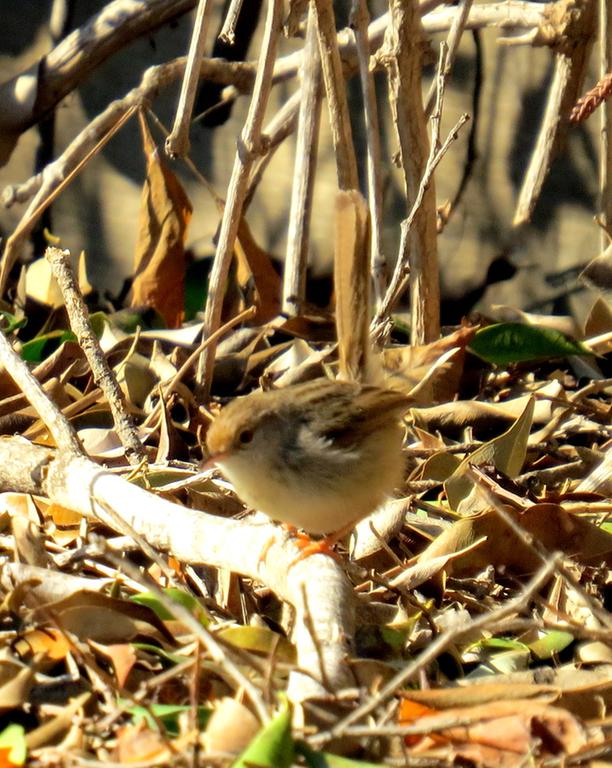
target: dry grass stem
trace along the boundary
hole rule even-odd
[[[270,91],[277,44],[282,24],[282,3],[278,0],[269,0],[260,59],[252,97],[245,125],[238,141],[238,149],[235,160],[220,228],[218,243],[209,281],[209,289],[205,312],[204,331],[207,336],[218,328],[220,322],[225,285],[233,253],[234,244],[237,234],[250,172],[254,161],[261,151],[262,125]],[[197,375],[199,394],[204,399],[208,398],[212,377],[215,348],[214,343],[204,351],[200,358]]]
[[[453,65],[461,38],[466,27],[467,20],[472,6],[472,0],[462,0],[458,7],[458,11],[453,19],[446,42],[447,52],[445,56],[443,73],[445,78],[449,76]],[[425,113],[427,117],[430,117],[438,100],[440,74],[431,84],[425,103]],[[438,67],[438,73],[440,73],[440,67]]]
[[[287,233],[287,247],[284,268],[282,311],[289,315],[299,315],[305,298],[307,264],[309,248],[309,237],[315,176],[317,163],[322,91],[321,82],[321,65],[314,10],[312,3],[309,8],[307,27],[302,64],[300,107],[296,139],[294,175]]]
[[[165,147],[166,153],[171,157],[185,157],[190,151],[189,133],[194,103],[200,78],[200,63],[203,58],[209,22],[213,4],[213,0],[199,0],[193,28],[190,46],[173,127],[171,133],[166,140]]]
[[[513,219],[514,226],[519,226],[529,221],[533,213],[552,162],[567,131],[570,111],[575,103],[586,73],[586,69],[595,32],[595,4],[590,2],[578,2],[574,14],[568,14],[565,20],[567,41],[555,54],[555,66],[553,78],[549,89],[547,102],[538,137],[528,168],[524,175]]]
[[[423,33],[415,1],[391,0],[391,22],[386,32],[384,44],[377,54],[377,59],[387,71],[392,118],[399,144],[399,153],[404,180],[407,209],[411,208],[421,189],[421,202],[414,216],[414,226],[403,240],[399,260],[401,271],[410,263],[411,344],[424,344],[439,337],[439,277],[438,273],[435,190],[430,178],[426,188],[421,185],[430,152],[421,92],[422,53],[421,42]],[[377,315],[383,316],[382,306]]]
[[[323,77],[328,106],[330,124],[335,155],[338,183],[340,190],[358,189],[359,183],[344,76],[336,31],[333,4],[331,0],[312,0],[314,5]]]

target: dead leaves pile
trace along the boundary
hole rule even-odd
[[[555,552],[572,578],[558,572],[544,591],[498,628],[455,644],[424,671],[422,690],[403,690],[396,716],[405,733],[400,748],[394,741],[362,740],[362,756],[382,765],[383,749],[444,760],[459,757],[476,765],[518,766],[526,760],[595,754],[606,745],[605,713],[612,693],[610,626],[602,601],[609,584],[612,553],[609,484],[584,493],[579,486],[609,449],[610,382],[602,379],[580,384],[568,363],[524,363],[502,371],[484,364],[469,350],[478,330],[467,326],[422,349],[392,346],[382,356],[387,385],[405,390],[414,400],[407,422],[407,477],[399,498],[357,529],[350,572],[364,613],[356,639],[355,669],[361,684],[374,696],[384,681],[448,627],[495,608],[520,592],[525,581]],[[183,568],[179,562],[151,563],[125,541],[40,498],[4,493],[1,500],[3,621],[0,698],[6,728],[0,744],[5,765],[21,765],[26,755],[43,757],[80,750],[106,761],[163,763],[196,743],[211,756],[237,754],[264,733],[252,710],[165,602],[177,599],[233,653],[270,700],[283,688],[295,656],[278,602],[263,590],[228,573]],[[192,373],[176,378],[198,331],[197,324],[174,331],[131,332],[114,317],[98,315],[99,337],[125,392],[151,459],[151,470],[135,479],[184,504],[231,515],[241,506],[216,480],[182,487],[201,457],[198,439],[208,420],[194,399]],[[335,363],[325,316],[272,321],[231,332],[219,349],[215,390],[222,398],[253,385],[259,377],[277,382],[333,372]],[[124,466],[121,448],[110,425],[109,412],[76,344],[68,339],[34,368],[37,377],[73,423],[90,454],[111,465]],[[23,423],[23,436],[47,444],[47,430],[5,375],[0,380],[0,417]],[[262,765],[290,765],[298,748],[307,764],[317,764],[303,742],[294,742],[287,714],[264,755]],[[151,583],[167,590],[160,595],[117,569],[110,555],[133,548],[132,560]],[[105,548],[96,548],[91,534],[107,536]]]
[[[385,682],[445,632],[491,613],[521,593],[528,579],[554,557],[558,565],[547,585],[507,617],[473,636],[463,633],[421,671],[420,686],[398,691],[393,709],[361,730],[350,759],[322,753],[292,728],[291,707],[279,702],[295,658],[287,613],[269,591],[223,570],[188,567],[172,558],[145,554],[129,537],[119,536],[43,499],[8,492],[0,496],[1,610],[0,689],[0,766],[63,762],[71,753],[106,762],[162,765],[199,750],[210,763],[283,767],[298,759],[308,765],[383,765],[388,760],[429,760],[428,765],[518,766],[572,758],[573,765],[610,754],[609,709],[612,693],[612,626],[605,606],[612,558],[611,473],[595,472],[612,450],[610,423],[612,382],[604,376],[611,352],[612,312],[598,301],[582,332],[573,337],[539,317],[513,315],[509,322],[465,325],[432,344],[414,349],[403,343],[399,321],[394,342],[380,354],[385,385],[405,392],[413,403],[406,420],[406,479],[395,500],[356,528],[349,570],[361,612],[352,664],[364,698],[376,696]],[[103,350],[120,383],[151,464],[131,479],[184,505],[231,517],[243,509],[218,478],[188,484],[202,458],[200,444],[210,416],[194,398],[194,367],[183,367],[199,338],[201,322],[182,323],[185,274],[183,243],[191,209],[176,180],[152,158],[143,206],[142,233],[153,232],[152,216],[164,224],[167,253],[156,250],[160,240],[141,238],[133,295],[149,309],[93,314],[92,321]],[[288,319],[278,314],[278,279],[269,256],[254,241],[243,220],[224,311],[226,321],[250,305],[258,312],[251,323],[229,331],[217,350],[212,406],[264,382],[278,386],[337,371],[333,315],[322,308]],[[5,328],[51,398],[71,421],[90,457],[127,474],[123,450],[112,427],[109,409],[58,307],[55,295],[37,286],[35,298],[57,309],[38,333],[22,336],[23,315],[9,307],[3,313]],[[0,429],[49,445],[47,428],[6,374],[0,373]],[[266,724],[228,676],[222,660],[205,651],[192,625],[176,617],[176,604],[209,633],[278,714]],[[169,330],[146,320],[165,316]],[[388,733],[391,715],[396,739]]]

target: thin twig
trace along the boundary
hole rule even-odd
[[[110,408],[116,432],[125,450],[129,462],[138,465],[148,457],[128,414],[125,397],[93,331],[89,317],[89,313],[78,286],[71,263],[69,251],[50,246],[46,251],[45,256],[62,293],[71,328],[77,337],[78,342],[88,361],[96,384],[102,389]]]
[[[190,151],[189,133],[191,118],[200,76],[200,64],[203,57],[209,21],[213,4],[212,0],[199,0],[196,16],[194,23],[187,61],[173,127],[171,132],[166,140],[165,147],[166,153],[171,157],[185,157]]]
[[[262,150],[264,154],[256,158],[250,173],[243,206],[243,214],[248,210],[264,174],[276,151],[287,137],[293,133],[298,121],[299,108],[301,95],[299,89],[290,96],[265,126],[262,131]]]
[[[523,225],[531,219],[552,163],[567,132],[569,114],[575,102],[585,74],[595,30],[595,3],[577,4],[574,14],[567,14],[566,29],[567,41],[554,53],[555,63],[554,72],[547,99],[546,108],[541,123],[536,144],[522,182],[513,219],[513,226]]]
[[[219,34],[219,38],[223,41],[232,45],[234,44],[235,38],[235,27],[242,8],[243,0],[231,0],[226,16]]]
[[[272,77],[278,39],[282,24],[282,0],[268,0],[268,7],[260,58],[252,99],[244,128],[239,141],[221,224],[218,243],[210,276],[204,324],[205,336],[212,333],[219,327],[226,283],[241,215],[251,167],[256,157],[261,151],[261,129],[272,82]],[[204,400],[208,398],[212,379],[215,345],[211,344],[200,357],[197,376],[199,393]]]
[[[428,160],[424,174],[412,208],[407,218],[402,223],[400,254],[406,253],[403,245],[414,222],[416,214],[435,170],[452,143],[456,140],[460,129],[469,120],[469,116],[464,113],[459,119],[441,146],[436,151],[432,142],[433,153]],[[385,333],[389,316],[405,289],[409,273],[408,265],[405,259],[402,261],[398,260],[392,279],[380,309],[372,323],[372,333],[377,337]]]
[[[606,248],[609,242],[608,233],[612,224],[612,111],[606,97],[602,105],[600,119],[599,189],[600,195],[599,206],[604,225],[600,234],[600,239],[602,250]],[[600,83],[606,79],[609,85],[608,96],[612,88],[612,9],[606,0],[599,0],[599,63]]]
[[[466,143],[466,158],[462,174],[457,189],[448,206],[442,211],[438,210],[438,233],[442,232],[460,203],[473,173],[476,161],[478,159],[477,140],[479,132],[483,78],[483,60],[482,45],[479,30],[475,29],[472,33],[475,51],[474,56],[474,82],[472,96],[471,120]]]
[[[330,124],[335,155],[338,182],[340,190],[358,189],[358,176],[345,83],[338,43],[332,0],[310,0],[314,3],[323,77],[329,112]]]
[[[458,11],[454,17],[446,40],[447,52],[444,65],[444,74],[447,78],[451,71],[462,35],[465,28],[473,0],[462,0],[458,7]],[[429,117],[431,115],[436,103],[437,85],[437,78],[431,84],[425,103],[425,114]]]
[[[420,43],[423,33],[418,8],[414,0],[390,0],[391,22],[386,32],[384,44],[377,54],[377,59],[387,70],[389,97],[395,131],[397,135],[407,209],[413,208],[412,203],[420,193],[421,202],[414,216],[414,226],[407,237],[401,237],[402,249],[394,275],[403,274],[410,259],[410,320],[412,345],[423,344],[436,340],[439,336],[440,311],[439,306],[439,281],[437,253],[436,201],[431,176],[426,187],[421,184],[432,150],[428,142],[426,121],[422,101],[422,47]],[[375,342],[380,343],[380,336],[376,335]]]

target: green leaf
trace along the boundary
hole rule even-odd
[[[296,663],[296,653],[295,648],[287,639],[268,628],[248,625],[250,626],[237,626],[227,627],[219,631],[219,636],[224,640],[234,646],[246,650],[258,652],[268,655],[275,653],[280,661],[291,663]]]
[[[519,650],[523,651],[528,650],[528,646],[523,642],[509,638],[499,638],[493,637],[480,640],[470,645],[466,650],[467,651],[478,648],[502,650]]]
[[[186,609],[197,618],[203,626],[208,627],[210,623],[210,617],[205,609],[196,597],[182,590],[175,588],[167,588],[162,591],[170,600],[177,603]],[[166,607],[154,593],[148,592],[144,592],[130,597],[131,601],[148,607],[152,609],[160,619],[164,621],[173,620],[175,617]]]
[[[147,707],[137,705],[126,707],[125,711],[133,717],[135,724],[144,720],[149,728],[156,731],[158,730],[158,724],[156,720],[162,723],[166,730],[169,736],[178,736],[180,732],[179,725],[179,716],[186,712],[191,712],[192,708],[190,705],[153,704]],[[198,705],[197,712],[198,725],[200,729],[204,729],[212,713],[212,709]]]
[[[560,652],[570,645],[574,640],[574,636],[568,632],[560,630],[552,630],[547,632],[537,640],[529,644],[529,649],[534,657],[541,660],[549,659],[554,655]]]
[[[238,768],[290,768],[293,762],[295,749],[291,731],[291,719],[292,715],[290,706],[286,704],[281,712],[257,734],[231,768]]]
[[[9,724],[0,734],[0,762],[3,766],[14,765],[16,766],[25,764],[27,753],[27,746],[25,736],[25,731],[22,725],[15,724]],[[3,754],[5,751],[7,754],[5,759]]]
[[[22,345],[21,350],[21,356],[24,361],[29,362],[36,363],[40,362],[47,357],[65,341],[77,341],[76,337],[71,331],[58,329],[54,331],[38,336]]]
[[[574,355],[593,355],[592,351],[583,344],[568,337],[557,330],[519,323],[502,323],[489,326],[477,332],[467,348],[485,361],[500,366],[532,360],[545,360]]]
[[[134,648],[145,651],[154,656],[158,656],[161,660],[168,661],[172,665],[179,665],[189,661],[191,657],[181,654],[168,652],[158,646],[148,643],[142,643],[134,642],[132,644]]]

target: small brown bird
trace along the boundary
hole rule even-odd
[[[315,534],[328,534],[345,531],[376,508],[402,479],[404,464],[401,451],[404,432],[400,420],[408,407],[408,400],[401,393],[356,383],[319,379],[305,383],[267,392],[256,392],[233,401],[221,411],[209,429],[206,442],[211,459],[233,485],[243,501],[272,518]]]

